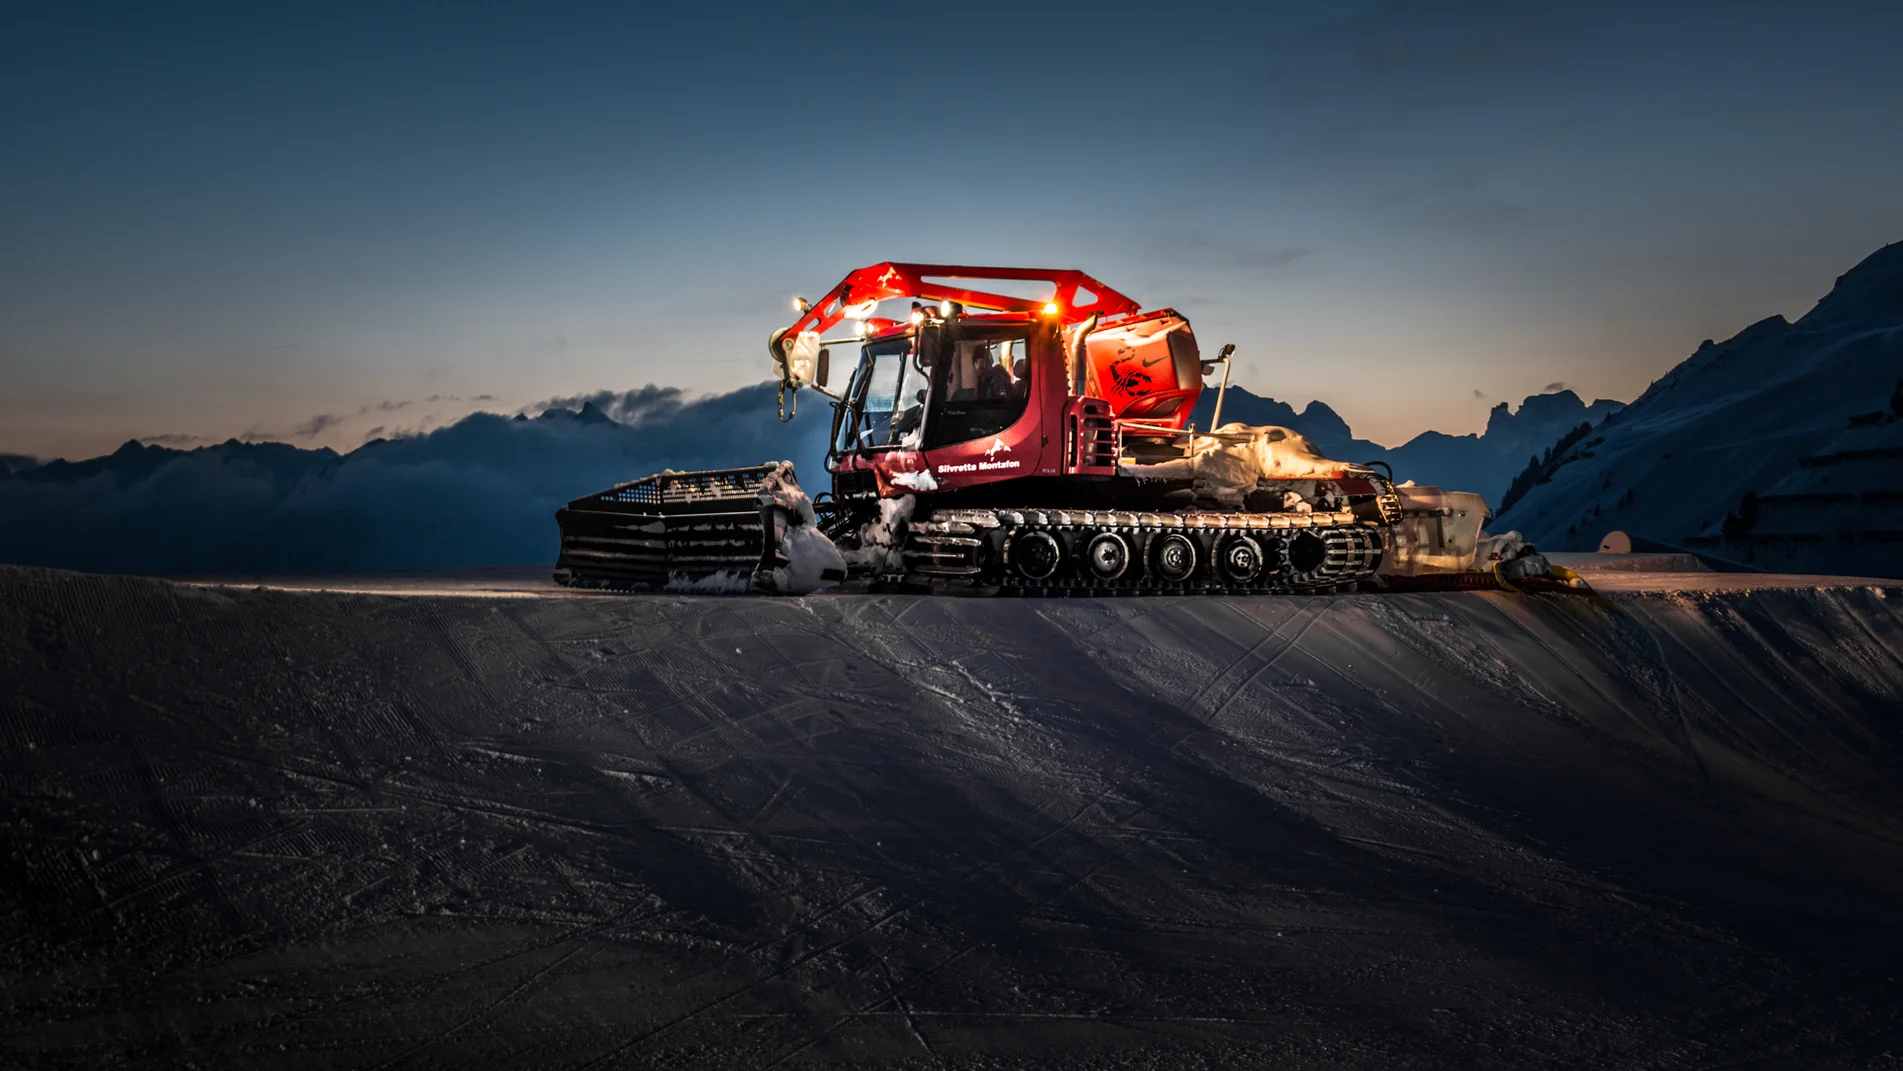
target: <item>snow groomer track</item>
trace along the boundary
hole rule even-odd
[[[1487,594],[1034,601],[872,596],[800,599],[379,595],[222,588],[0,568],[0,731],[7,857],[0,893],[0,1065],[364,1067],[1525,1067],[1892,1066],[1903,1049],[1903,590],[1756,578],[1611,591],[1619,616],[1586,599]]]

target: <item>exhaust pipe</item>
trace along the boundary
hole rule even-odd
[[[1071,343],[1069,358],[1071,378],[1071,395],[1082,396],[1086,393],[1087,367],[1086,360],[1087,354],[1086,341],[1090,333],[1094,332],[1101,314],[1093,313],[1079,327]]]

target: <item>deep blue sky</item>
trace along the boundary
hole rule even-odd
[[[404,6],[10,5],[0,17],[0,450],[79,457],[135,436],[289,433],[321,412],[346,419],[300,441],[352,445],[372,426],[400,427],[582,391],[657,383],[713,392],[765,378],[764,336],[789,318],[788,296],[823,292],[850,268],[888,258],[1082,267],[1149,303],[1187,311],[1207,346],[1237,342],[1244,385],[1286,400],[1326,399],[1363,435],[1393,445],[1422,430],[1477,431],[1489,406],[1564,381],[1586,396],[1631,397],[1698,344],[1772,313],[1798,316],[1850,265],[1903,229],[1903,4],[1407,4],[947,6],[892,18],[858,5]]]

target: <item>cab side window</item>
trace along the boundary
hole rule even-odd
[[[926,449],[944,446],[998,434],[1016,422],[1022,414],[1029,397],[1029,368],[1027,339],[1021,338],[965,339],[954,342],[941,382],[940,401],[927,424]]]

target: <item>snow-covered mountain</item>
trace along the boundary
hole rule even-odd
[[[1604,420],[1529,477],[1530,488],[1489,527],[1518,529],[1547,550],[1591,550],[1610,529],[1700,548],[1777,570],[1903,576],[1903,243],[1877,250],[1838,280],[1831,292],[1794,324],[1777,315],[1755,323],[1724,343],[1706,342],[1623,411]]]
[[[1393,449],[1354,436],[1347,422],[1322,401],[1312,401],[1299,413],[1290,404],[1256,394],[1231,384],[1223,403],[1222,421],[1288,427],[1308,437],[1325,456],[1345,461],[1384,462],[1393,468],[1396,479],[1478,493],[1497,508],[1513,476],[1525,466],[1528,459],[1583,422],[1595,424],[1624,407],[1620,402],[1602,399],[1588,405],[1571,390],[1528,396],[1516,412],[1505,401],[1493,406],[1485,433],[1458,436],[1430,430]],[[1199,428],[1209,428],[1217,391],[1205,389],[1191,418]]]
[[[1388,459],[1398,479],[1479,493],[1497,510],[1512,479],[1535,454],[1581,423],[1596,424],[1624,408],[1623,403],[1602,398],[1586,404],[1571,389],[1526,397],[1516,413],[1503,401],[1492,408],[1485,433],[1453,436],[1436,431],[1425,432],[1389,452]]]
[[[456,567],[546,561],[556,552],[553,511],[569,499],[665,468],[715,468],[791,457],[802,473],[820,471],[829,424],[821,407],[791,424],[777,422],[772,384],[759,384],[696,400],[667,387],[565,399],[534,417],[477,413],[424,435],[371,442],[346,454],[279,443],[229,441],[188,451],[130,441],[112,454],[79,462],[57,461],[0,476],[0,561],[110,571],[180,573],[315,572]]]

